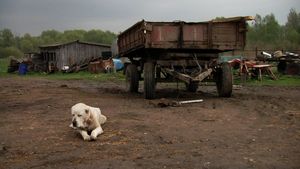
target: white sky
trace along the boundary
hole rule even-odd
[[[178,20],[198,22],[210,20],[218,16],[230,17],[235,16],[244,16],[249,15],[254,16],[257,14],[264,16],[268,14],[273,13],[280,24],[284,24],[287,20],[287,16],[291,8],[295,8],[297,12],[300,12],[300,0],[204,0],[123,0],[35,0],[0,0],[0,29],[7,28],[11,29],[15,34],[22,35],[25,33],[29,33],[33,35],[38,35],[44,30],[55,29],[61,31],[73,29],[86,29],[84,30],[96,29],[109,30],[117,33],[124,30],[133,24],[142,19],[154,21],[171,21]]]

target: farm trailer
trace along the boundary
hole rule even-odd
[[[198,88],[199,82],[206,81],[215,81],[217,87],[218,95],[222,97],[230,97],[232,93],[232,75],[229,63],[217,63],[219,53],[235,50],[239,50],[244,49],[245,45],[247,26],[246,21],[253,19],[250,17],[235,17],[233,18],[228,18],[213,20],[206,22],[150,22],[142,20],[123,32],[118,37],[118,47],[120,57],[124,57],[129,59],[130,63],[126,68],[126,87],[129,92],[138,92],[139,80],[144,80],[144,95],[146,99],[155,99],[155,87],[157,82],[182,81],[186,84],[187,90],[191,92],[196,92]]]

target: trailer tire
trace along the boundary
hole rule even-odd
[[[195,93],[196,92],[197,92],[199,84],[199,82],[192,82],[189,84],[185,83],[187,91]]]
[[[161,79],[161,67],[157,66],[156,65],[156,70],[155,74],[156,72],[156,77],[157,79]]]
[[[132,92],[133,93],[138,92],[139,82],[139,77],[138,73],[137,66],[133,64],[130,64],[126,66],[126,89],[128,92]]]
[[[144,65],[144,95],[145,99],[154,99],[155,97],[155,83],[156,85],[155,78],[155,67],[154,63],[150,62],[146,62]]]
[[[231,68],[229,64],[230,63],[222,63],[220,68],[217,68],[216,73],[216,84],[219,97],[231,97],[232,91],[232,75]]]

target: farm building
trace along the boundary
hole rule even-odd
[[[76,41],[68,42],[68,43],[48,45],[40,46],[40,53],[33,61],[35,62],[36,70],[49,71],[58,70],[58,71],[71,69],[77,67],[84,65],[86,65],[91,61],[95,59],[102,58],[104,53],[110,52],[110,45],[100,44],[96,43],[84,42],[78,40]]]

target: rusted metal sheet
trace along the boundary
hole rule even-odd
[[[121,56],[127,55],[138,50],[149,49],[155,49],[172,50],[188,52],[198,52],[207,51],[216,53],[238,49],[243,49],[245,45],[246,25],[246,20],[250,19],[247,17],[237,17],[235,18],[230,18],[214,20],[207,22],[188,23],[186,22],[155,22],[141,21],[125,31],[118,36],[118,42],[119,52]]]
[[[92,73],[99,73],[104,72],[104,68],[102,66],[102,61],[96,61],[94,62],[90,62],[88,66],[88,71]]]
[[[90,62],[88,66],[88,71],[92,73],[103,73],[112,72],[113,67],[114,69],[114,64],[112,59],[107,59],[109,60],[99,60],[94,62]]]

